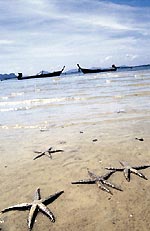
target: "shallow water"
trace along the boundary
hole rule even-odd
[[[116,114],[124,113],[123,117],[132,116],[136,113],[136,115],[142,115],[143,110],[149,113],[150,107],[150,103],[149,99],[150,93],[150,70],[140,71],[116,72],[114,73],[102,73],[86,75],[71,75],[51,78],[26,80],[20,81],[16,80],[2,81],[0,84],[0,129],[18,128],[44,128],[54,126],[61,126],[67,123],[76,121],[80,122],[100,121],[116,118]]]

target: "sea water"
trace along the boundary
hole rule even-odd
[[[116,118],[116,113],[122,113],[124,117],[143,116],[143,111],[148,117],[150,113],[150,70],[140,70],[136,71],[121,71],[106,73],[89,74],[85,75],[81,74],[64,75],[57,77],[38,79],[32,79],[20,81],[16,79],[9,80],[0,82],[0,129],[2,135],[2,131],[10,129],[29,128],[31,129],[38,128],[42,129],[57,126],[65,126],[66,124],[99,121],[105,121]]]

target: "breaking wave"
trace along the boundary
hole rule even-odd
[[[0,112],[14,111],[25,110],[34,109],[32,108],[47,106],[61,104],[65,104],[71,102],[81,101],[85,99],[84,97],[61,97],[63,98],[59,98],[41,99],[24,100],[18,101],[10,101],[0,102]]]

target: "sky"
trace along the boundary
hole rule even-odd
[[[110,67],[113,63],[118,66],[125,65],[150,64],[150,0],[72,0],[0,0],[0,7],[1,11],[0,16],[0,73],[14,73],[23,72],[23,74],[36,74],[42,70],[49,71],[60,70],[65,64],[67,70],[77,68],[76,64],[78,63],[83,67],[89,68],[92,67]]]

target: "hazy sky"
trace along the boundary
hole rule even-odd
[[[117,65],[131,65],[146,64],[150,63],[150,0],[131,0],[127,1],[123,0],[59,0],[0,0],[0,30],[1,34],[0,39],[0,73],[21,72],[25,74],[33,74],[43,70],[53,71],[61,69],[64,64],[66,66],[66,70],[76,68],[77,63],[84,67],[93,67],[91,66],[107,67],[114,63]]]

